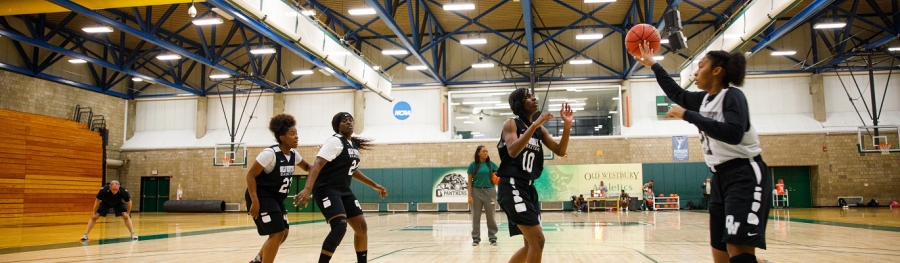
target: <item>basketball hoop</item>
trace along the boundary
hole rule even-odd
[[[882,155],[888,155],[890,152],[890,148],[891,144],[889,143],[882,143],[878,144],[878,147],[881,152]]]
[[[224,167],[229,167],[232,162],[232,159],[227,157],[223,157],[225,158],[222,158],[222,162]]]

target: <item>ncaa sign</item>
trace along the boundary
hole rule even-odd
[[[411,107],[407,102],[403,101],[399,101],[394,105],[392,113],[395,118],[399,120],[404,120],[410,117],[412,112]]]

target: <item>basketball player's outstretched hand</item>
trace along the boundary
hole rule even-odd
[[[303,190],[294,196],[293,206],[297,207],[302,204],[302,208],[303,208],[307,207],[310,196],[310,194],[309,190],[305,189],[303,189]]]
[[[373,187],[378,193],[380,198],[384,199],[387,195],[388,197],[388,192],[386,188],[381,185],[375,185],[377,186]]]
[[[683,119],[684,113],[685,113],[685,109],[678,105],[673,105],[669,110],[667,113],[667,117]]]
[[[573,119],[573,112],[570,105],[567,103],[563,103],[560,112],[560,116],[565,123],[572,123]]]
[[[551,120],[553,117],[552,113],[546,112],[542,114],[538,118],[534,123],[536,125],[541,125],[545,122]]]
[[[649,46],[649,43],[645,40],[644,42],[639,45],[641,51],[641,55],[639,56],[635,56],[635,60],[636,60],[643,65],[647,67],[650,67],[656,63],[655,59],[653,57],[657,50],[651,50]]]

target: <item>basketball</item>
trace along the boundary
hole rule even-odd
[[[651,51],[658,51],[660,47],[660,42],[661,38],[659,33],[656,28],[648,24],[642,23],[631,28],[626,35],[625,40],[625,45],[629,53],[633,56],[641,56],[640,45],[644,40],[648,41]]]

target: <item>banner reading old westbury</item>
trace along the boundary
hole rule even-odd
[[[642,192],[641,188],[643,184],[642,165],[638,163],[631,163],[627,164],[600,164],[578,165],[550,165],[545,167],[541,177],[535,183],[541,201],[569,201],[571,196],[586,195],[590,194],[590,190],[603,181],[610,194],[618,194],[622,190],[634,197],[640,197]]]

